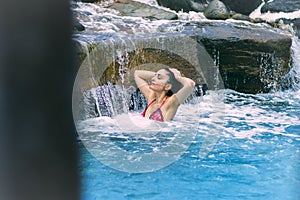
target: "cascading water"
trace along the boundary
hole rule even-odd
[[[84,113],[82,113],[82,119],[86,119],[98,117],[103,116],[107,116],[112,117],[121,114],[130,112],[128,110],[135,111],[139,110],[143,107],[145,107],[146,103],[142,95],[135,90],[137,89],[133,87],[127,88],[123,88],[125,87],[115,85],[109,82],[108,84],[100,86],[84,92],[84,103],[83,107],[86,108]]]
[[[293,40],[292,46],[293,58],[293,64],[292,68],[288,74],[286,75],[284,84],[286,84],[288,88],[289,88],[294,91],[299,91],[300,89],[300,47],[300,42],[298,38],[294,37]]]

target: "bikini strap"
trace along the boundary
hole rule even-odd
[[[154,99],[146,106],[148,107],[156,101],[156,99]]]
[[[154,103],[156,100],[157,99],[153,99],[146,107],[144,111],[143,111],[141,115],[144,117],[145,117],[146,112],[150,105]],[[164,104],[168,98],[168,97],[167,95],[161,104],[159,108],[161,108]]]
[[[161,108],[169,97],[170,96],[166,96],[162,103],[161,102],[160,108]]]
[[[142,114],[141,114],[144,118],[146,113],[146,112],[150,105],[156,101],[156,99],[153,99],[146,107]]]

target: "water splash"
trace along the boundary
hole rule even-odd
[[[247,138],[256,142],[260,142],[254,138],[265,134],[278,135],[285,135],[286,133],[285,129],[291,126],[300,125],[298,113],[294,110],[294,106],[299,106],[299,100],[295,97],[293,93],[286,92],[286,93],[279,92],[275,93],[254,95],[244,94],[228,90],[226,94],[226,116],[227,122],[225,129],[228,134],[237,138]],[[298,132],[290,135],[292,137],[300,139]]]

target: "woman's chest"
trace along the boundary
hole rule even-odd
[[[147,110],[145,117],[149,118],[151,116],[156,115],[160,115],[164,116],[166,112],[163,106],[158,105],[160,104],[153,103],[155,104],[150,105]]]

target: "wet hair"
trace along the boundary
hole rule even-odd
[[[172,86],[171,90],[170,90],[165,94],[168,96],[172,96],[172,95],[180,90],[182,86],[180,82],[176,80],[174,73],[168,68],[165,68],[163,69],[167,71],[169,76],[169,79],[168,84],[169,82]]]

